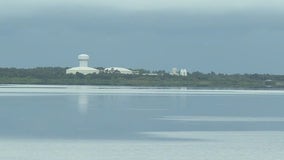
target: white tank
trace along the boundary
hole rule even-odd
[[[94,68],[88,67],[88,63],[89,57],[87,54],[80,54],[79,56],[78,54],[79,66],[80,67],[74,67],[66,70],[66,74],[72,74],[81,73],[85,75],[90,74],[96,73],[97,75],[99,72],[100,71]]]
[[[89,56],[86,54],[80,54],[79,56],[78,54],[79,66],[82,67],[88,67]]]

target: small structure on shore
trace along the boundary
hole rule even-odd
[[[170,75],[175,76],[184,76],[184,77],[188,76],[188,73],[186,69],[182,69],[178,70],[177,68],[172,68],[172,72],[171,70]]]
[[[80,73],[85,75],[90,74],[96,73],[97,75],[99,72],[99,70],[94,68],[88,67],[89,56],[86,54],[80,54],[79,56],[78,54],[79,66],[80,67],[74,67],[66,70],[66,74],[73,74]]]
[[[188,74],[187,75],[187,70],[185,69],[181,69],[180,72],[180,76],[187,76]]]
[[[179,76],[179,73],[177,68],[172,68],[172,70],[170,74],[174,76]]]

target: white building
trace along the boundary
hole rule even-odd
[[[130,70],[126,68],[118,67],[108,67],[110,68],[105,68],[104,71],[106,73],[117,73],[115,72],[122,74],[133,74],[133,71]]]
[[[187,70],[185,69],[181,69],[180,72],[180,76],[187,76]]]
[[[78,57],[79,63],[79,67],[77,67],[71,68],[66,70],[66,74],[73,74],[80,73],[85,75],[90,74],[96,73],[97,75],[99,72],[100,71],[94,68],[88,67],[89,56],[85,54],[80,54]]]
[[[179,76],[179,73],[177,68],[172,68],[172,70],[170,74],[172,75]]]

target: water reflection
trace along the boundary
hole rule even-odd
[[[215,93],[211,95],[200,93],[194,95],[181,93],[173,94],[171,90],[155,91],[148,95],[148,91],[136,89],[118,88],[110,91],[106,89],[99,89],[86,86],[72,86],[70,90],[62,92],[57,89],[49,90],[42,92],[34,92],[27,89],[28,94],[21,91],[15,93],[11,91],[4,92],[3,94],[13,93],[8,96],[0,96],[0,137],[11,137],[38,138],[87,139],[125,139],[129,140],[146,139],[153,139],[162,140],[162,138],[169,140],[201,140],[197,137],[169,136],[144,135],[139,133],[146,133],[204,131],[283,131],[284,115],[283,104],[284,106],[283,95],[238,95],[230,96]],[[19,96],[19,94],[25,95],[27,96]],[[34,95],[40,95],[35,98]]]
[[[88,112],[89,102],[89,96],[86,94],[80,94],[78,97],[78,111],[82,114],[86,114]]]

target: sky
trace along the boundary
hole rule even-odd
[[[83,53],[90,55],[90,65],[94,67],[106,67],[115,66],[131,68],[143,68],[151,70],[164,70],[169,71],[174,67],[187,69],[191,72],[195,71],[225,73],[259,73],[284,74],[283,52],[284,48],[284,0],[237,0],[150,0],[82,0],[78,1],[60,0],[0,0],[0,67],[9,67],[26,68],[51,66],[70,67],[78,65],[77,55]]]

